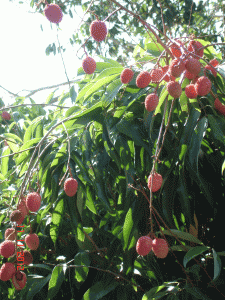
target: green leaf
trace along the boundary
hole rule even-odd
[[[188,251],[184,257],[183,262],[184,267],[186,268],[188,262],[192,259],[205,251],[210,249],[210,247],[202,246],[197,246],[193,248]]]
[[[9,158],[10,157],[6,155],[9,155],[11,151],[9,147],[7,147],[5,151],[2,154],[2,156],[6,156],[7,157],[2,157],[1,160],[1,171],[2,175],[6,175],[8,171]]]
[[[127,213],[125,219],[123,229],[123,237],[124,241],[123,250],[125,251],[126,247],[127,248],[130,235],[131,232],[133,227],[132,210],[131,208],[130,208]]]
[[[62,198],[57,204],[54,211],[52,215],[52,218],[50,228],[50,235],[53,242],[55,245],[56,240],[57,240],[59,228],[61,223],[64,209],[64,201]]]
[[[213,281],[217,280],[220,275],[222,266],[221,260],[216,251],[212,248],[213,255],[214,261],[214,274]]]
[[[98,300],[100,299],[116,288],[119,284],[114,280],[111,279],[111,278],[108,280],[104,280],[100,281],[93,285],[87,290],[83,297],[83,300]]]
[[[48,292],[47,299],[50,299],[54,297],[58,292],[62,284],[65,279],[65,274],[67,267],[66,263],[65,265],[64,263],[63,266],[58,266],[58,265],[54,267],[51,278],[49,282]]]
[[[163,233],[167,235],[174,236],[174,235],[180,239],[188,240],[188,241],[203,245],[203,243],[198,239],[192,235],[186,232],[184,232],[174,229],[170,229],[171,232],[167,231],[169,230],[164,230]]]
[[[87,252],[81,252],[77,253],[74,259],[74,263],[75,265],[79,265],[90,266],[90,262],[89,255]],[[79,268],[75,268],[75,277],[78,282],[81,282],[86,280],[88,274],[89,268],[87,267],[82,267],[84,268],[77,267]]]
[[[32,277],[34,278],[29,278],[29,280],[26,285],[28,291],[26,296],[26,300],[30,300],[33,299],[34,296],[42,290],[42,289],[48,282],[51,278],[51,274],[50,274],[46,277],[36,275]],[[36,267],[35,263],[33,266]]]

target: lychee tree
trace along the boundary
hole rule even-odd
[[[116,16],[119,11],[123,11],[133,19],[146,34],[143,45],[137,44],[133,52],[134,63],[123,64],[111,58],[99,56],[99,63],[89,58],[88,47],[84,48],[85,62],[81,60],[77,79],[78,95],[73,86],[60,95],[53,91],[42,105],[35,103],[31,93],[25,97],[15,97],[13,105],[5,106],[2,98],[0,112],[7,111],[12,118],[0,118],[0,194],[2,239],[0,245],[1,262],[0,283],[2,296],[24,299],[102,299],[219,299],[225,298],[224,277],[224,247],[221,230],[224,226],[223,208],[224,196],[225,140],[225,110],[223,57],[221,51],[224,44],[212,44],[207,37],[199,39],[195,36],[162,34],[157,26],[150,25],[143,16],[137,14],[113,0],[115,10],[110,16]],[[105,19],[91,9],[89,13],[99,20]],[[102,25],[103,33],[94,33],[93,39],[106,33]],[[53,13],[45,15],[51,23]],[[99,47],[106,42],[100,38]],[[21,227],[16,225],[23,218]]]

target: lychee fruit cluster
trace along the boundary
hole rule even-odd
[[[3,119],[9,121],[11,119],[11,115],[6,111],[3,111],[1,116],[2,116]]]
[[[45,6],[44,13],[46,17],[50,22],[58,24],[59,23],[62,21],[63,14],[61,8],[56,4],[50,3],[52,4],[48,4]]]
[[[95,20],[91,23],[90,28],[90,33],[92,37],[93,37],[95,41],[99,42],[103,41],[106,37],[107,33],[107,28],[105,22],[99,20]]]
[[[144,256],[148,255],[150,252],[152,250],[156,257],[160,258],[164,258],[168,255],[169,249],[168,245],[166,241],[166,240],[160,238],[156,238],[153,240],[148,236],[143,236],[139,238],[136,244],[136,251],[139,255]]]
[[[156,172],[155,172],[152,177],[152,174],[149,175],[148,180],[148,187],[150,190],[152,186],[152,192],[156,192],[161,188],[163,180],[162,175]]]
[[[77,180],[71,177],[71,178],[66,179],[64,183],[64,190],[67,196],[71,197],[75,195],[77,191],[78,185],[78,184]]]

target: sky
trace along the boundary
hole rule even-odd
[[[55,42],[58,45],[56,33],[58,28],[54,23],[51,30],[51,24],[44,15],[35,11],[35,6],[33,9],[27,4],[18,4],[19,1],[10,2],[9,0],[1,0],[0,21],[0,39],[1,43],[0,52],[0,85],[11,92],[23,96],[28,95],[27,91],[20,92],[23,90],[31,90],[62,83],[67,81],[62,61],[60,54],[46,56],[45,50],[48,45]],[[82,56],[82,50],[78,52],[79,58],[76,55],[79,46],[72,46],[68,40],[77,29],[84,13],[81,8],[76,10],[76,14],[72,9],[74,19],[68,15],[64,15],[60,25],[59,38],[60,44],[64,46],[67,50],[63,54],[63,56],[69,80],[73,80],[76,78],[77,70],[81,66]],[[47,97],[53,90],[48,90],[34,94],[32,97],[37,103],[44,103]],[[5,91],[0,86],[0,98],[2,98],[6,105],[12,104],[15,98]],[[59,89],[60,95],[63,90],[68,91],[68,84]],[[42,32],[40,25],[44,28]]]

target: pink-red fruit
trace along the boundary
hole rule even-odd
[[[187,71],[195,75],[195,76],[199,74],[201,70],[201,66],[200,62],[196,58],[190,57],[186,60],[185,65],[185,67]]]
[[[0,280],[5,281],[10,280],[16,272],[16,268],[15,268],[14,264],[10,263],[11,262],[7,262],[3,264],[0,270]]]
[[[218,63],[217,59],[213,58],[215,59],[210,60],[209,64],[210,63],[213,67],[215,67],[219,65],[219,61]]]
[[[169,67],[170,70],[170,74],[175,77],[180,77],[181,73],[185,70],[185,64],[182,59],[177,58],[177,59],[172,60],[172,61]]]
[[[8,112],[4,111],[2,113],[2,118],[5,120],[10,120],[11,118],[11,116]]]
[[[62,19],[63,15],[61,8],[56,4],[50,3],[52,4],[48,4],[45,6],[44,13],[46,17],[50,22],[55,23],[60,23]]]
[[[168,254],[169,250],[168,245],[166,241],[166,240],[159,238],[155,238],[152,243],[152,250],[157,257],[160,258],[165,258]]]
[[[152,83],[156,83],[160,82],[163,76],[163,72],[162,69],[158,68],[156,69],[154,69],[150,72],[151,76],[151,81]]]
[[[10,220],[13,222],[18,222],[23,216],[21,211],[20,210],[17,210],[13,211],[10,215]]]
[[[211,71],[214,77],[218,76],[217,75],[217,71],[209,65],[207,65],[204,67],[205,71],[207,70]]]
[[[208,94],[210,92],[211,88],[211,82],[208,77],[204,76],[200,76],[195,84],[195,87],[196,91],[199,96],[204,96]]]
[[[201,57],[203,57],[204,51],[204,49],[198,50],[202,47],[203,47],[201,43],[199,41],[195,41],[193,40],[189,42],[188,47],[187,46],[188,51],[192,52],[197,55]],[[200,59],[199,57],[195,57],[195,58]]]
[[[67,196],[71,197],[75,195],[77,191],[78,185],[78,183],[76,179],[72,178],[69,178],[65,180],[64,185],[64,190]]]
[[[215,108],[218,112],[220,114],[225,116],[225,105],[220,102],[218,98],[216,98],[214,102],[214,106]]]
[[[146,110],[150,112],[154,110],[155,110],[156,106],[157,107],[159,100],[158,95],[155,93],[151,93],[153,94],[149,94],[145,99],[145,106]]]
[[[126,84],[128,84],[133,78],[134,73],[131,69],[127,68],[125,68],[121,73],[120,77],[121,81],[121,83]]]
[[[14,255],[15,251],[15,243],[13,241],[9,240],[6,240],[0,244],[0,253],[3,257],[8,258],[13,255]]]
[[[149,190],[152,184],[152,191],[152,192],[156,192],[157,191],[161,188],[163,180],[162,175],[156,172],[155,172],[153,176],[153,177],[152,179],[152,174],[149,175],[148,180],[148,186]],[[151,182],[152,180],[152,183]]]
[[[136,245],[136,250],[139,255],[144,256],[145,256],[151,251],[152,247],[152,239],[148,236],[143,236],[139,238]]]
[[[24,250],[23,252],[24,258],[24,262],[22,262],[26,265],[28,265],[32,263],[33,261],[33,257],[31,253],[27,250]]]
[[[32,250],[36,250],[38,248],[39,244],[39,239],[37,235],[38,234],[32,233],[34,234],[28,234],[25,238],[25,242],[28,248],[30,248]]]
[[[16,233],[14,228],[7,228],[5,232],[5,239],[9,240],[13,240],[12,241],[16,239]]]
[[[182,55],[182,54],[179,44],[183,45],[181,44],[183,44],[180,40],[176,40],[176,44],[175,42],[170,46],[170,50],[175,57],[178,58]]]
[[[175,98],[179,98],[182,92],[182,89],[180,83],[175,81],[171,81],[167,83],[167,90],[170,95]]]
[[[144,88],[148,86],[151,80],[151,76],[149,72],[145,71],[143,71],[137,76],[136,80],[136,84],[138,88]]]
[[[102,21],[96,20],[92,22],[90,26],[90,33],[93,38],[98,42],[100,42],[104,40],[107,34],[107,29],[106,24]]]
[[[94,59],[90,57],[86,57],[82,62],[82,67],[83,69],[86,74],[90,74],[94,73],[94,72],[96,68],[96,63]]]
[[[197,97],[197,93],[195,87],[195,85],[194,84],[190,84],[185,87],[185,92],[186,96],[190,99],[195,99]]]
[[[41,198],[40,194],[36,192],[32,192],[27,195],[26,201],[26,205],[28,209],[32,212],[37,212],[35,211],[39,210],[41,203]]]
[[[22,199],[19,204],[17,208],[19,210],[23,213],[22,214],[24,217],[28,215],[29,211],[29,210],[26,205],[26,199],[25,197],[23,198]]]
[[[27,280],[26,274],[24,272],[20,271],[15,271],[17,272],[13,275],[12,280],[12,282],[16,290],[21,290],[25,287]]]

